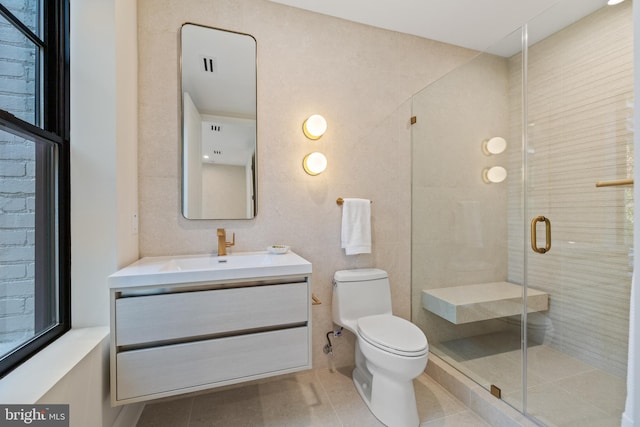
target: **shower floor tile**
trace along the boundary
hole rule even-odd
[[[621,414],[624,410],[624,405],[626,397],[626,381],[600,370],[595,369],[590,371],[561,380],[556,383],[559,387],[570,392],[600,409],[608,413]]]
[[[570,392],[554,384],[547,384],[528,388],[528,412],[549,426],[611,427],[620,427],[621,417],[598,409],[589,402],[579,397],[574,390]]]
[[[527,356],[527,405],[528,413],[549,426],[565,427],[572,426],[619,426],[626,396],[626,381],[542,344],[529,345]],[[488,389],[492,383],[501,388],[503,400],[521,411],[522,405],[521,376],[522,370],[522,352],[519,348],[520,342],[519,333],[503,332],[453,340],[439,344],[436,353],[482,386]]]
[[[463,362],[465,366],[469,371],[478,373],[482,380],[478,381],[483,387],[489,389],[492,384],[498,385],[504,394],[515,393],[521,394],[522,386],[522,365],[521,360],[511,358],[505,354],[499,354],[492,356],[488,356]],[[529,386],[539,385],[544,383],[543,379],[529,368],[527,378]]]
[[[570,356],[564,354],[545,345],[534,345],[528,347],[527,359],[528,370],[545,381],[555,381],[561,378],[571,377],[594,369],[593,367]],[[521,364],[522,353],[520,349],[510,352],[506,355]],[[536,385],[532,383],[528,385]]]

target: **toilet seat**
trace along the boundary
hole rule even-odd
[[[357,324],[358,335],[363,339],[372,345],[390,353],[408,357],[417,357],[422,356],[428,352],[428,343],[424,334],[417,326],[406,320],[392,315],[386,315],[378,315],[368,316],[358,319]]]

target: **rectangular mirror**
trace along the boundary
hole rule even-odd
[[[256,41],[252,36],[193,24],[184,24],[181,29],[182,150],[182,213],[186,219],[252,219],[257,213],[257,188],[256,167],[257,163],[256,104]]]

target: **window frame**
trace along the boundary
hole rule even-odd
[[[42,62],[42,75],[38,75],[36,116],[42,127],[24,121],[0,108],[0,130],[5,131],[34,142],[36,149],[35,262],[35,332],[34,337],[18,346],[0,359],[0,378],[5,375],[71,329],[71,267],[70,210],[70,144],[69,139],[70,119],[69,60],[70,56],[69,39],[69,0],[43,0],[41,6],[42,37],[37,36],[7,9],[4,5],[0,4],[0,14],[40,49]],[[58,294],[53,307],[50,303],[53,294]],[[51,318],[56,319],[56,323],[51,325]]]

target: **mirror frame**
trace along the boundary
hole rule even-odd
[[[257,41],[253,35],[245,33],[189,22],[185,22],[180,26],[178,51],[179,53],[179,80],[180,102],[180,145],[181,197],[180,210],[183,217],[188,220],[254,220],[258,213],[258,137],[257,133],[258,115],[257,90],[257,75],[258,71],[257,56]],[[252,177],[253,197],[252,201],[253,217],[203,217],[196,218],[188,217],[185,213],[186,188],[185,165],[186,161],[185,144],[185,128],[184,105],[185,99],[184,95],[183,72],[184,67],[183,60],[183,52],[184,36],[183,31],[185,26],[192,26],[219,31],[226,33],[249,37],[253,40],[255,48],[254,56],[255,78],[254,86],[255,90],[255,143],[254,152],[252,160]]]

